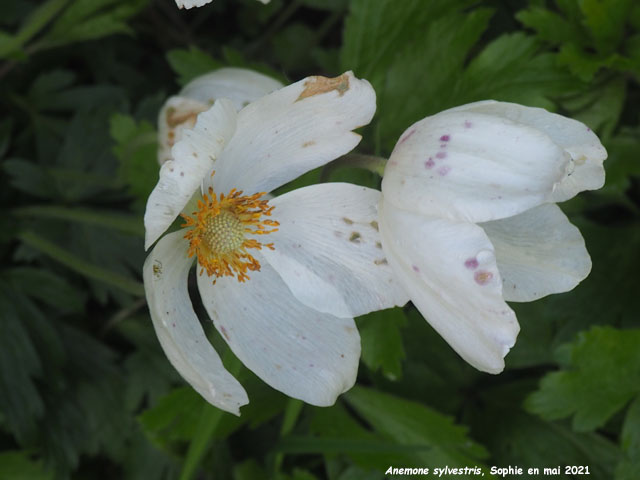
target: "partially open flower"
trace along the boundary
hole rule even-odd
[[[182,230],[163,236],[150,254],[143,269],[147,299],[156,332],[168,358],[185,379],[209,402],[234,414],[248,399],[243,387],[224,369],[219,357],[206,338],[188,297],[187,278],[193,260],[197,258],[198,287],[205,307],[219,333],[242,362],[267,383],[286,394],[315,405],[329,405],[355,382],[360,352],[359,336],[352,317],[408,301],[383,258],[377,223],[378,191],[349,184],[322,184],[298,189],[268,200],[265,193],[352,150],[361,140],[352,130],[369,122],[375,110],[375,94],[368,82],[356,79],[350,72],[334,79],[311,77],[271,93],[237,112],[233,102],[219,98],[210,109],[198,116],[194,128],[182,131],[182,139],[172,147],[172,158],[163,164],[158,184],[150,196],[145,215],[146,247],[152,246],[180,213],[185,220]],[[198,205],[183,211],[195,193]]]
[[[282,87],[280,82],[266,75],[247,69],[226,67],[219,69],[198,77],[189,82],[178,94],[169,98],[161,109],[158,119],[158,135],[159,141],[158,160],[160,164],[171,158],[171,150],[174,144],[181,139],[183,130],[193,128],[198,115],[211,107],[216,99],[223,98],[230,100],[238,111],[248,104]]]
[[[417,308],[460,356],[479,370],[497,374],[504,369],[504,357],[514,344],[519,328],[515,314],[504,301],[532,301],[549,294],[571,290],[589,274],[591,263],[579,230],[573,226],[555,203],[569,199],[581,191],[600,188],[604,182],[603,162],[607,154],[595,134],[582,123],[536,108],[501,102],[485,101],[458,107],[421,120],[405,131],[396,145],[385,170],[382,186],[383,198],[380,205],[380,229],[386,257]]]

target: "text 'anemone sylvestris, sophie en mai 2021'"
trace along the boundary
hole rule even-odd
[[[149,198],[145,214],[146,248],[155,243],[179,214],[186,218],[183,230],[163,235],[147,258],[144,268],[145,289],[154,327],[167,356],[182,376],[210,403],[234,414],[248,401],[245,390],[227,370],[207,339],[193,309],[186,285],[193,260],[197,259],[197,281],[202,301],[215,327],[237,357],[250,369],[272,387],[314,405],[330,405],[355,382],[360,354],[360,339],[352,317],[406,303],[408,298],[383,258],[377,223],[378,190],[338,182],[308,186],[268,199],[265,193],[352,150],[361,140],[352,130],[368,123],[375,112],[375,94],[370,84],[348,72],[334,79],[310,77],[259,98],[238,111],[235,104],[218,97],[212,107],[198,115],[193,129],[184,129],[170,151],[172,158],[162,164],[159,181]]]
[[[582,236],[556,204],[571,198],[581,191],[601,188],[604,182],[603,162],[607,155],[597,136],[584,124],[541,109],[503,102],[485,101],[457,107],[423,119],[406,130],[397,143],[385,168],[379,212],[379,223],[385,255],[414,304],[429,322],[460,356],[477,369],[497,374],[504,369],[504,357],[515,342],[519,327],[514,313],[505,301],[528,302],[550,294],[569,291],[588,275],[592,266]]]

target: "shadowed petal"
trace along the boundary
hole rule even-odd
[[[400,210],[383,201],[380,212],[380,229],[387,258],[414,304],[433,327],[454,349],[465,360],[477,369],[494,374],[501,372],[504,367],[504,357],[515,342],[519,329],[515,314],[502,299],[502,283],[497,268],[493,246],[482,229],[474,224],[430,217]]]
[[[266,383],[288,395],[314,405],[323,406],[332,405],[339,394],[351,388],[356,378],[360,352],[360,339],[353,319],[338,318],[315,311],[296,300],[277,273],[257,253],[256,257],[262,265],[261,272],[251,272],[251,278],[244,283],[239,283],[234,277],[220,277],[213,286],[211,277],[204,275],[198,277],[198,284],[205,307],[216,327],[239,359]]]
[[[187,287],[187,278],[193,260],[186,255],[188,243],[182,236],[183,232],[174,232],[162,238],[147,258],[144,267],[144,281],[147,301],[156,333],[168,359],[185,380],[210,403],[226,411],[239,415],[239,407],[248,403],[248,398],[242,386],[225,369],[218,355],[209,342],[193,310]]]

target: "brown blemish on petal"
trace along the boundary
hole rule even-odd
[[[480,285],[485,285],[489,283],[493,277],[493,273],[486,271],[477,271],[474,275],[474,280]]]
[[[221,332],[228,342],[229,340],[230,342],[230,338],[225,327],[221,325],[220,324],[220,328]]]
[[[382,249],[382,245],[381,242],[376,242],[376,248]]]
[[[377,265],[384,265],[388,264],[388,262],[386,258],[382,258],[384,259],[380,259],[374,260],[374,264]]]
[[[316,142],[312,140],[313,141],[307,141],[302,144],[302,147],[305,148],[316,144]]]
[[[162,264],[159,260],[155,260],[152,268],[154,276],[159,279],[161,277],[162,273]]]
[[[354,223],[353,220],[350,219],[346,217],[342,217],[342,220],[348,225],[352,225]]]
[[[336,90],[341,97],[349,88],[349,77],[346,73],[334,78],[330,78],[319,76],[314,76],[305,81],[304,85],[304,89],[296,101],[302,100],[302,99]]]
[[[200,112],[205,110],[196,111],[192,111],[179,114],[175,109],[171,108],[167,110],[166,119],[167,124],[170,128],[174,128],[178,126],[188,122],[189,126],[193,127],[195,125],[197,117]]]
[[[379,230],[379,226],[377,221],[374,220],[370,222],[370,225],[377,231]]]
[[[359,232],[354,232],[356,231],[352,232],[349,238],[349,241],[355,243],[360,243],[361,235]]]

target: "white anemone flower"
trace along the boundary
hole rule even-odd
[[[182,139],[172,147],[172,158],[162,164],[159,181],[148,200],[145,219],[147,249],[160,237],[180,213],[186,219],[183,230],[163,235],[144,264],[145,291],[155,330],[167,356],[176,369],[206,400],[222,409],[236,414],[248,402],[245,390],[223,366],[194,313],[186,284],[193,259],[197,258],[197,281],[202,301],[214,325],[236,356],[265,382],[288,395],[319,406],[333,405],[337,396],[355,384],[361,345],[353,317],[409,301],[383,257],[377,220],[378,191],[345,183],[312,185],[267,200],[264,195],[287,182],[352,150],[362,138],[351,130],[369,123],[375,111],[375,94],[370,84],[348,72],[334,79],[310,77],[262,97],[237,112],[233,102],[218,98],[210,109],[198,115],[194,128],[182,131]],[[199,200],[197,208],[184,210],[194,193]]]
[[[380,204],[380,230],[386,257],[414,304],[433,327],[463,359],[479,370],[495,374],[504,370],[504,357],[515,342],[519,329],[516,317],[505,301],[527,302],[554,293],[569,291],[589,274],[591,263],[583,238],[555,203],[569,199],[581,191],[600,188],[604,182],[603,162],[607,154],[596,135],[582,123],[543,110],[504,102],[484,101],[451,109],[421,120],[406,130],[397,143],[386,166],[382,186],[383,199]]]
[[[241,68],[225,67],[200,76],[191,81],[176,95],[169,98],[165,103],[158,117],[158,131],[159,145],[158,160],[161,165],[170,158],[173,145],[181,139],[183,130],[193,128],[198,114],[210,108],[217,98],[225,98],[231,100],[237,110],[273,91],[283,87],[280,82],[270,77],[255,71]]]
[[[200,7],[212,2],[212,0],[176,0],[176,3],[179,8],[183,8],[188,9],[195,7]],[[257,0],[266,5],[271,1],[269,0]]]

